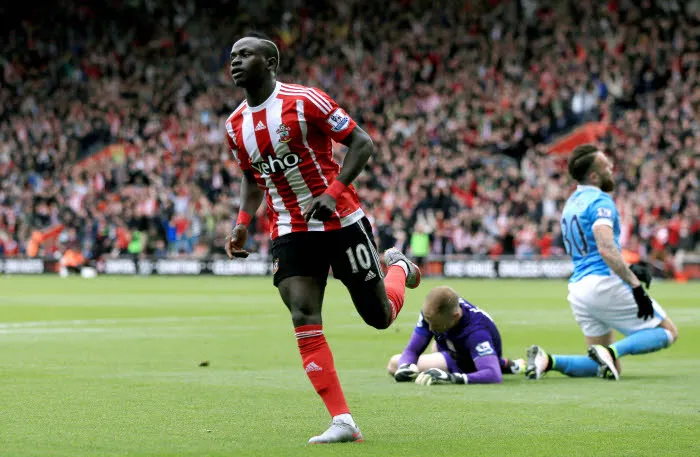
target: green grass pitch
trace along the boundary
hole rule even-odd
[[[655,283],[650,290],[679,327],[680,339],[673,348],[654,354],[625,358],[622,382],[568,378],[554,373],[537,383],[509,375],[501,386],[425,386],[395,383],[385,372],[386,361],[406,344],[425,294],[432,285],[448,284],[493,315],[502,333],[506,357],[522,357],[527,346],[536,343],[555,353],[584,353],[584,341],[567,305],[565,281],[425,281],[420,289],[408,292],[406,305],[396,324],[380,332],[363,324],[340,283],[331,280],[326,294],[325,329],[352,412],[365,437],[365,443],[308,447],[307,438],[326,429],[330,420],[302,370],[289,317],[269,279],[231,278],[111,278],[0,277],[0,456],[422,456],[426,455],[477,456],[645,456],[700,455],[700,284]],[[203,360],[211,361],[208,367],[197,366]]]

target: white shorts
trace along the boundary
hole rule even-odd
[[[662,307],[653,299],[654,317],[645,321],[637,317],[638,308],[633,296],[632,289],[616,275],[606,276],[590,275],[574,283],[569,283],[569,291],[568,300],[570,304],[575,318],[583,331],[584,336],[591,337],[603,336],[614,329],[625,335],[644,329],[655,328],[666,318],[666,314]]]

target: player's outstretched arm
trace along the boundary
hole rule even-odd
[[[468,382],[471,384],[497,384],[502,383],[503,377],[500,365],[500,358],[496,355],[488,355],[486,356],[479,357],[474,360],[476,371],[468,374]]]
[[[225,249],[229,258],[237,257],[241,258],[245,258],[250,254],[244,248],[248,235],[247,226],[253,216],[262,202],[265,193],[258,187],[253,176],[248,172],[244,172],[244,176],[241,182],[241,186],[240,209],[238,218],[235,226],[227,238]]]
[[[352,130],[341,142],[348,147],[341,171],[335,180],[324,193],[314,199],[309,206],[305,209],[303,214],[306,221],[308,222],[313,218],[322,221],[328,220],[335,211],[338,197],[344,190],[363,170],[373,152],[374,146],[372,141],[368,134],[362,130],[358,125]]]
[[[610,269],[629,285],[634,288],[641,285],[639,280],[629,268],[623,258],[614,241],[614,235],[612,227],[601,224],[593,227],[594,238],[600,254],[603,259]]]
[[[394,373],[394,377],[397,382],[404,382],[413,381],[419,374],[417,363],[420,356],[427,348],[432,338],[422,334],[414,330],[408,344],[399,358],[397,371]]]
[[[249,172],[245,172],[241,184],[241,194],[240,201],[241,205],[240,208],[247,213],[253,215],[261,205],[264,197],[264,192],[258,186],[253,175]]]
[[[601,256],[610,269],[632,288],[634,298],[639,310],[638,317],[646,320],[653,317],[654,313],[652,302],[650,298],[642,286],[640,281],[630,269],[625,262],[614,241],[614,235],[612,227],[602,224],[593,227],[594,236],[598,250]]]

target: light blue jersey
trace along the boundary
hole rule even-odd
[[[562,214],[561,223],[562,235],[567,253],[573,258],[574,270],[569,282],[577,282],[587,276],[592,275],[610,276],[611,272],[598,251],[593,232],[593,227],[602,224],[613,228],[615,244],[620,249],[619,239],[620,233],[619,213],[611,196],[593,186],[580,185],[567,201]]]

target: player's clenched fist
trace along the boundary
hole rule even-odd
[[[235,258],[245,258],[249,256],[249,252],[243,249],[247,240],[248,235],[248,231],[246,226],[242,224],[237,224],[226,239],[226,244],[225,249],[227,254],[230,259]]]
[[[335,213],[337,202],[335,198],[327,193],[325,193],[313,199],[312,203],[307,207],[303,214],[306,222],[308,222],[313,218],[322,221],[327,221]]]
[[[433,385],[456,384],[467,384],[467,376],[460,373],[450,373],[437,368],[432,368],[419,374],[414,383],[421,385]]]
[[[405,363],[400,365],[394,375],[394,379],[398,382],[407,382],[412,381],[418,376],[419,372],[418,368],[416,364],[411,364]]]

